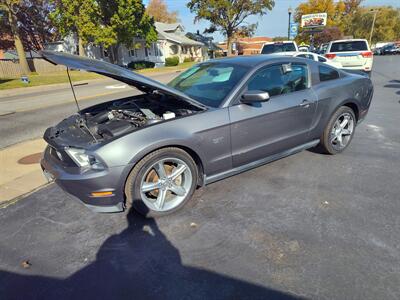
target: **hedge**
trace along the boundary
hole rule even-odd
[[[173,57],[169,57],[165,59],[165,66],[177,66],[179,63],[179,57],[175,56]]]
[[[137,70],[148,68],[153,68],[155,67],[155,63],[150,61],[133,61],[128,64],[128,68],[132,69]]]

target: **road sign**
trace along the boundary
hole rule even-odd
[[[317,27],[326,26],[327,18],[327,13],[316,13],[318,14],[314,14],[302,15],[301,20],[301,27],[306,28],[310,28]]]
[[[297,36],[298,32],[298,23],[291,23],[290,26],[290,39],[294,39]]]

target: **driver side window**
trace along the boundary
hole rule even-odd
[[[308,70],[306,65],[300,64],[290,64],[291,69],[284,74],[283,64],[268,67],[260,70],[255,73],[248,83],[247,90],[259,90],[268,92],[271,97],[275,96],[289,93],[302,90],[308,88]]]

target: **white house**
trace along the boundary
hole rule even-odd
[[[158,40],[150,45],[150,47],[146,47],[146,42],[142,39],[138,38],[134,40],[134,47],[128,49],[124,46],[120,47],[119,55],[121,64],[126,65],[132,61],[138,61],[142,60],[151,61],[159,65],[163,65],[165,62],[165,58],[175,56],[179,57],[180,62],[183,62],[186,57],[194,61],[202,61],[207,59],[207,47],[203,43],[190,39],[185,36],[184,29],[182,25],[178,23],[169,24],[156,22],[155,25],[158,35]]]
[[[134,38],[133,46],[129,49],[123,45],[119,46],[118,57],[118,64],[123,65],[127,65],[133,61],[150,61],[155,63],[159,66],[164,65],[166,57],[178,56],[181,63],[187,58],[196,61],[203,61],[208,59],[207,46],[200,42],[191,39],[185,36],[184,28],[181,24],[177,23],[170,24],[155,22],[156,30],[158,34],[158,40],[147,47],[144,39],[140,38]],[[66,52],[77,54],[77,39],[72,36],[66,38],[62,41],[49,44],[46,49],[50,50]],[[93,58],[108,61],[108,51],[101,46],[97,46],[90,44],[85,47],[86,56]]]

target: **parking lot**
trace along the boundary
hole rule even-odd
[[[357,129],[352,143],[344,153],[334,156],[323,155],[312,151],[306,151],[207,186],[197,191],[195,198],[180,212],[163,218],[145,220],[132,212],[128,214],[97,214],[90,211],[55,185],[48,185],[0,211],[0,299],[7,299],[201,299],[400,299],[400,56],[376,57],[372,76],[375,92],[368,117]]]

